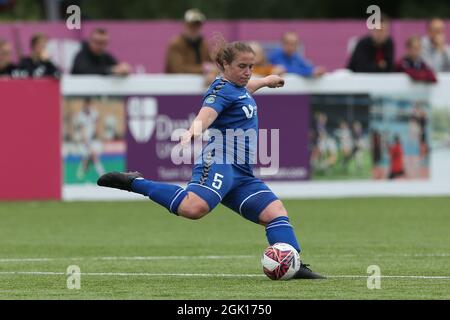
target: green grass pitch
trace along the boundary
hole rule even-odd
[[[260,257],[267,244],[263,227],[250,223],[221,205],[202,220],[192,221],[175,216],[150,201],[122,202],[25,202],[0,202],[0,299],[277,299],[450,299],[450,197],[431,198],[391,198],[311,200],[284,200],[303,248],[302,259],[316,271],[329,276],[328,280],[309,280],[273,281],[262,275]],[[81,289],[68,290],[66,272],[68,265],[78,265],[81,270]],[[367,286],[367,268],[371,265],[379,265],[381,272],[381,288],[369,290]]]

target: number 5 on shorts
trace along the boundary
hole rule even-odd
[[[218,173],[216,173],[213,180],[212,186],[217,189],[219,190],[220,189],[222,185],[222,180],[220,180],[224,178],[224,176]]]

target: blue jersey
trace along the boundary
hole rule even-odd
[[[252,166],[256,161],[256,153],[258,137],[258,129],[257,106],[255,101],[246,88],[247,87],[238,86],[222,78],[216,78],[203,96],[203,106],[210,107],[214,109],[218,114],[218,116],[208,129],[212,135],[204,150],[215,149],[215,161],[223,161],[223,163],[230,163],[247,172],[252,174]],[[221,142],[216,133],[222,134],[222,140]]]

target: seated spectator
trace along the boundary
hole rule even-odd
[[[131,67],[126,63],[118,63],[112,55],[106,51],[109,41],[109,37],[107,31],[101,28],[96,28],[91,34],[88,41],[83,43],[81,49],[77,54],[74,61],[71,73],[74,74],[86,74],[109,75],[129,75]]]
[[[279,75],[283,74],[286,70],[281,66],[276,66],[268,63],[264,50],[260,44],[256,42],[250,42],[249,45],[253,50],[255,54],[255,63],[253,67],[253,75],[264,77],[272,74]]]
[[[381,19],[381,29],[374,29],[370,30],[370,34],[360,39],[355,48],[348,64],[347,68],[355,72],[365,72],[369,73],[384,72],[393,72],[394,68],[394,44],[390,36],[390,24],[388,18],[382,14]]]
[[[450,46],[446,42],[445,24],[443,20],[438,18],[432,18],[428,23],[427,32],[427,36],[422,38],[422,57],[427,64],[436,72],[446,72],[450,71]]]
[[[2,39],[0,39],[0,77],[16,77],[16,76],[18,72],[17,68],[12,62],[12,48],[11,44],[7,41]]]
[[[408,74],[413,80],[433,83],[437,81],[435,76],[433,72],[423,60],[420,55],[421,55],[421,39],[417,36],[413,36],[408,39],[406,43],[406,54],[400,62],[396,65],[396,71],[400,72],[404,72]]]
[[[28,76],[36,78],[41,77],[49,76],[59,78],[61,74],[58,68],[49,60],[49,56],[46,47],[48,39],[44,34],[39,33],[32,35],[30,46],[31,51],[30,56],[22,59],[19,64],[19,68],[27,73]]]
[[[202,74],[207,78],[213,80],[217,74],[217,70],[212,62],[210,55],[208,43],[205,40],[202,35],[202,29],[205,19],[206,19],[203,13],[196,9],[191,9],[186,12],[184,18],[185,23],[183,32],[171,40],[166,53],[166,58],[165,73],[172,73]]]
[[[271,64],[283,67],[287,73],[294,73],[302,76],[309,77],[317,77],[323,75],[326,71],[324,67],[320,66],[315,66],[310,63],[303,58],[298,52],[299,40],[297,34],[294,32],[286,32],[282,38],[282,47],[275,50],[270,56],[269,60]]]

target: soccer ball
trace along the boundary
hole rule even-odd
[[[266,248],[261,259],[262,264],[264,273],[272,280],[287,280],[291,279],[294,275],[300,268],[300,257],[296,249],[295,249],[290,245],[286,243],[276,243]]]

